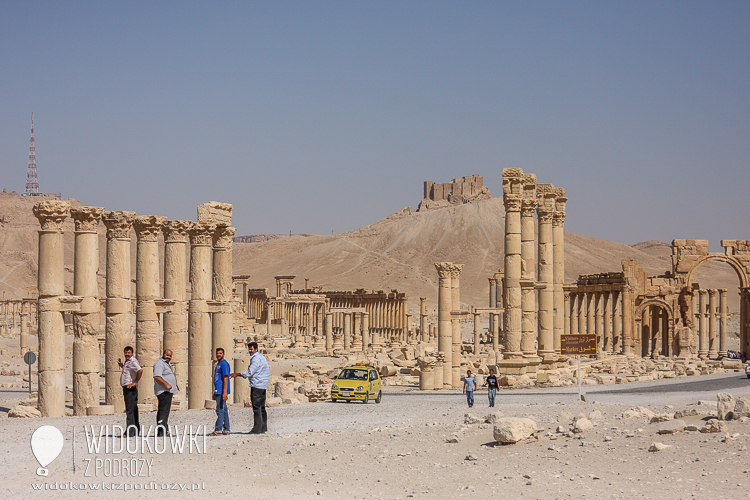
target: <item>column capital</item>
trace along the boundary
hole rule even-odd
[[[237,229],[233,227],[222,226],[218,226],[213,236],[213,242],[214,248],[219,249],[227,249],[231,247],[233,241],[233,237]]]
[[[707,291],[709,295],[709,296],[713,297],[713,296],[717,295],[718,290],[716,289],[708,289]]]
[[[192,223],[191,221],[181,220],[165,220],[162,226],[162,230],[165,242],[186,242],[187,233],[189,228]]]
[[[156,242],[162,226],[167,217],[161,216],[147,215],[145,216],[137,216],[134,221],[133,225],[137,236],[138,241],[152,242]]]
[[[724,288],[720,289],[718,289],[718,290],[721,295],[726,295],[728,291],[728,290]]]
[[[438,262],[434,264],[437,271],[440,279],[450,278],[453,264],[452,262]]]
[[[708,292],[708,290],[704,289],[699,289],[698,291],[699,295],[701,295],[705,296]]]
[[[132,226],[136,215],[135,212],[129,211],[110,211],[105,213],[102,220],[107,229],[107,239],[129,239]]]
[[[557,210],[553,213],[552,218],[553,226],[556,227],[563,227],[565,222],[566,214],[564,211],[559,211]]]
[[[502,269],[493,274],[493,278],[498,282],[500,282],[504,277],[504,270]]]
[[[522,203],[520,196],[512,195],[505,195],[503,198],[504,207],[506,212],[520,212]]]
[[[105,211],[105,207],[76,207],[71,209],[70,213],[72,218],[75,222],[75,232],[96,232],[100,221]]]
[[[63,223],[70,213],[70,203],[60,200],[44,200],[36,203],[33,208],[33,214],[39,221],[42,230],[58,231],[62,230]]]
[[[215,224],[207,222],[193,222],[188,229],[191,245],[196,246],[211,246],[213,234],[215,232],[216,228]]]
[[[533,217],[535,210],[537,206],[537,202],[536,198],[523,198],[521,204],[521,213],[522,217]]]
[[[489,277],[488,280],[490,285],[496,285],[497,283],[497,279],[493,277]]]
[[[458,279],[462,270],[464,266],[463,264],[452,264],[450,271],[451,278],[454,279]]]

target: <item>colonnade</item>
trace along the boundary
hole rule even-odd
[[[727,289],[698,289],[693,291],[692,301],[697,344],[699,357],[713,358],[727,356],[727,325],[728,319],[727,296]]]
[[[46,200],[34,205],[34,215],[39,219],[39,366],[38,370],[39,408],[43,416],[63,416],[65,409],[65,338],[63,314],[69,312],[74,314],[73,379],[74,415],[86,414],[99,405],[99,348],[100,302],[96,280],[99,260],[98,225],[102,221],[106,228],[105,402],[116,412],[124,411],[118,362],[125,346],[135,344],[136,356],[144,370],[143,380],[151,380],[154,363],[164,348],[173,350],[172,362],[182,393],[187,393],[189,408],[202,408],[212,393],[212,354],[218,346],[225,349],[225,358],[231,363],[234,349],[231,302],[231,249],[234,230],[231,226],[231,206],[214,202],[199,207],[199,222],[171,221],[159,216],[136,216],[135,212],[107,211],[100,207],[78,207],[71,210],[70,205],[63,200]],[[69,214],[75,220],[74,296],[65,295],[63,280],[64,266],[62,225]],[[135,338],[131,299],[131,230],[137,234]],[[164,298],[161,297],[158,239],[160,232],[164,235]],[[140,384],[139,402],[153,402],[153,384]],[[190,239],[190,300],[186,301],[187,235]]]
[[[623,353],[625,343],[623,333],[623,294],[620,287],[602,288],[587,290],[585,286],[579,286],[573,291],[564,291],[565,317],[565,334],[595,334],[597,338],[597,353],[619,354]]]
[[[28,348],[28,335],[30,331],[37,328],[38,312],[37,303],[35,299],[24,299],[20,300],[8,300],[0,302],[0,314],[2,323],[0,326],[0,335],[5,336],[13,336],[19,333],[20,341],[20,352],[23,354]]]

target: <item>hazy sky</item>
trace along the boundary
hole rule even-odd
[[[479,2],[67,2],[0,1],[0,187],[22,192],[25,186],[30,115],[34,111],[40,189],[112,209],[194,220],[196,205],[212,200],[234,203],[236,233],[338,233],[364,226],[408,205],[417,208],[424,180],[443,181],[480,173],[495,196],[501,196],[501,168],[517,166],[569,191],[567,231],[630,244],[650,239],[705,238],[716,250],[719,238],[750,240],[750,1]]]

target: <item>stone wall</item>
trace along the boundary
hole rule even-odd
[[[479,175],[474,175],[455,179],[448,183],[438,184],[432,181],[424,181],[424,198],[420,204],[417,211],[422,211],[445,206],[461,204],[473,202],[491,198],[490,190],[483,183],[483,177]]]

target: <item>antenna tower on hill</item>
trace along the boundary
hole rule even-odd
[[[29,159],[27,173],[27,180],[24,194],[28,196],[39,195],[39,189],[37,177],[37,173],[35,151],[34,126],[33,123],[33,113],[32,111],[31,120],[31,134],[29,152]]]

